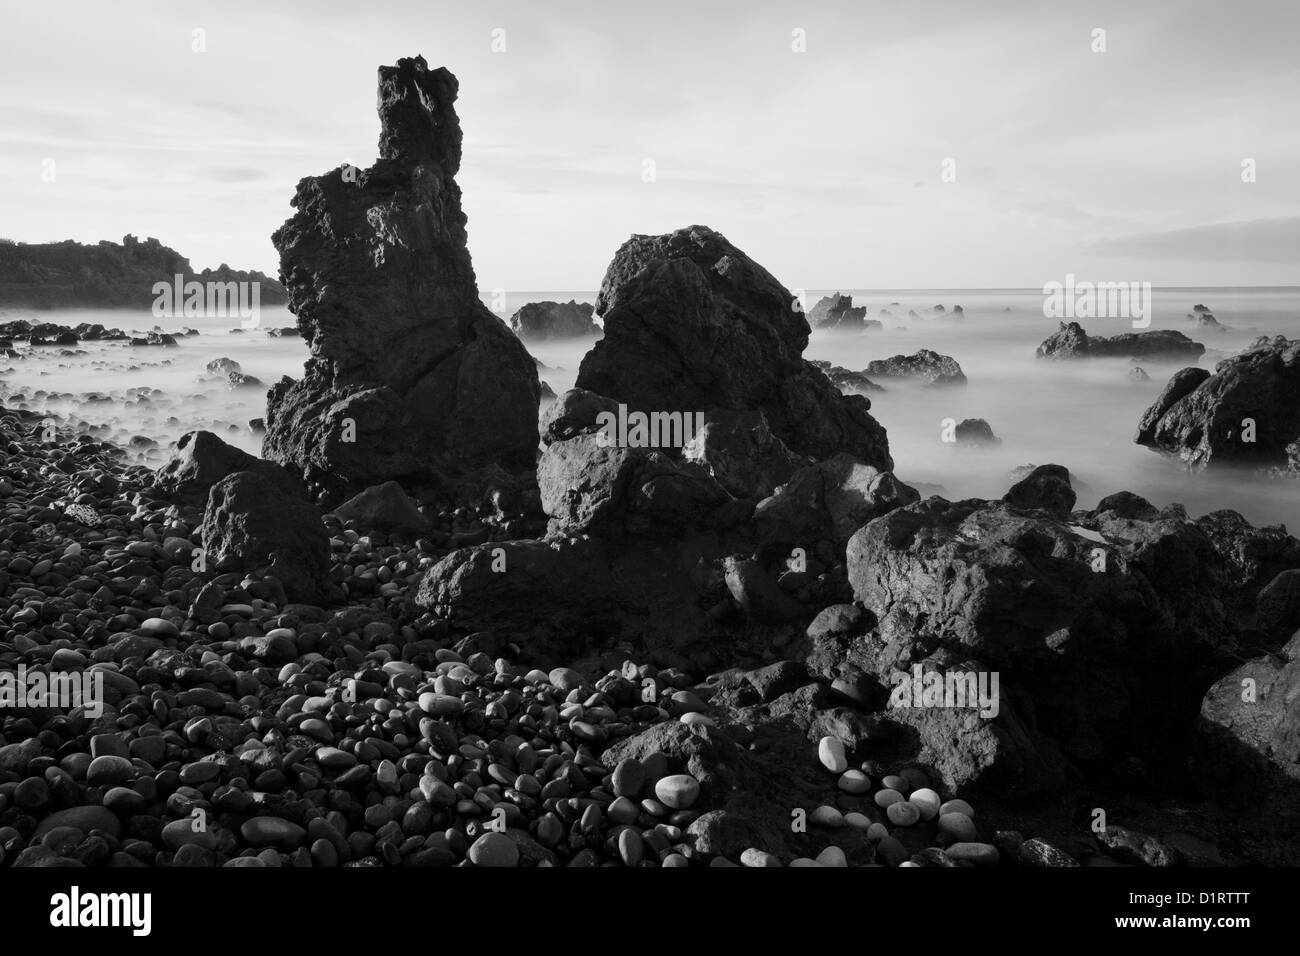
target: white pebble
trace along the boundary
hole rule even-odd
[[[843,743],[835,737],[827,736],[821,739],[818,746],[818,753],[820,761],[826,769],[834,773],[842,773],[849,767]]]

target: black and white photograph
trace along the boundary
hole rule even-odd
[[[422,906],[508,899],[568,901],[577,920],[645,894],[625,876],[467,874],[482,869],[953,868],[984,873],[853,878],[696,876],[691,902],[719,898],[743,927],[831,918],[784,907],[841,893],[837,922],[873,918],[932,934],[948,908],[1009,915],[1054,937],[1240,943],[1285,919],[1284,869],[1300,864],[1300,7],[1288,0],[656,1],[0,0],[0,892],[14,925],[88,941],[194,943],[196,905],[254,897],[276,947],[307,931],[278,913],[360,921],[366,897],[408,896],[416,936]]]

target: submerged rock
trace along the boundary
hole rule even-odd
[[[292,309],[311,352],[302,380],[283,379],[269,392],[263,452],[337,498],[387,479],[446,482],[490,465],[519,470],[530,469],[535,455],[539,386],[535,365],[518,339],[480,302],[468,249],[459,188],[454,179],[460,165],[462,135],[453,105],[459,84],[447,69],[430,70],[418,56],[379,70],[380,158],[366,171],[350,167],[300,181],[293,202],[297,212],[273,235]]]
[[[866,374],[881,377],[921,380],[926,386],[966,385],[967,379],[956,360],[928,349],[922,349],[912,355],[896,355],[889,358],[870,362],[865,370]]]
[[[1193,360],[1205,353],[1205,346],[1174,330],[1159,330],[1124,333],[1109,337],[1091,336],[1076,322],[1062,322],[1057,332],[1048,337],[1037,349],[1035,357],[1048,359],[1105,358],[1131,358],[1149,361],[1166,361]]]
[[[571,300],[567,303],[548,301],[529,303],[520,308],[510,319],[511,328],[520,339],[526,341],[542,341],[565,338],[598,337],[602,329],[592,320],[593,306],[589,303],[581,303]]]
[[[965,419],[955,425],[954,434],[957,445],[986,445],[999,444],[1000,440],[995,436],[989,423],[983,419]]]

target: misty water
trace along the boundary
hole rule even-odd
[[[1173,373],[1188,363],[1133,363],[1126,359],[1055,362],[1035,359],[1035,349],[1058,325],[1043,315],[1043,296],[1039,290],[876,291],[841,289],[885,327],[852,336],[815,333],[804,356],[860,371],[872,360],[929,348],[957,359],[969,381],[964,388],[928,388],[876,378],[887,391],[870,393],[874,415],[886,427],[897,474],[923,491],[953,498],[1002,496],[1017,466],[1055,462],[1072,470],[1081,509],[1118,490],[1133,491],[1161,506],[1180,501],[1193,517],[1222,508],[1237,509],[1257,524],[1280,523],[1300,528],[1300,483],[1230,471],[1187,473],[1178,462],[1132,442],[1139,418]],[[203,427],[254,453],[261,441],[247,423],[265,413],[265,387],[232,389],[203,371],[212,359],[231,357],[268,387],[283,375],[299,375],[308,350],[300,338],[270,338],[264,329],[294,324],[287,309],[263,308],[259,328],[231,334],[239,320],[179,320],[164,328],[189,324],[202,334],[179,339],[177,348],[133,347],[121,342],[86,342],[74,348],[14,344],[23,357],[0,361],[0,402],[69,418],[81,429],[124,444],[139,435],[157,442],[156,448],[138,442],[132,454],[155,466],[166,459],[168,446],[186,431]],[[1208,347],[1199,364],[1207,368],[1263,335],[1300,336],[1300,289],[1155,289],[1151,329],[1178,329]],[[21,318],[72,326],[84,321],[142,331],[157,324],[148,311],[70,310],[44,312],[0,311],[0,322]],[[573,385],[590,340],[528,344],[544,367],[538,373],[558,394]],[[963,447],[941,441],[945,419],[984,418],[1002,442],[992,447]],[[514,294],[506,316],[528,300],[594,301],[594,291]],[[1129,319],[1082,319],[1090,335],[1111,335],[1134,330]],[[1198,302],[1209,306],[1225,330],[1203,329],[1185,317]],[[935,304],[963,306],[965,319],[932,312]],[[1151,380],[1137,382],[1127,376],[1134,364],[1143,366]],[[809,290],[808,303],[833,290]],[[884,308],[899,318],[880,318]]]

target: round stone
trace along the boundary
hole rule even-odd
[[[838,847],[832,845],[824,849],[816,858],[817,862],[826,867],[847,867],[848,865],[844,852]]]
[[[870,789],[871,783],[870,778],[861,771],[851,769],[844,772],[836,783],[840,790],[850,794],[864,794]]]
[[[809,822],[817,826],[832,828],[840,828],[845,826],[845,819],[841,812],[834,807],[823,805],[813,810],[809,817]]]
[[[607,813],[610,819],[617,824],[630,825],[636,821],[640,814],[640,808],[638,804],[628,797],[618,797],[608,806]]]
[[[940,815],[946,814],[952,812],[963,814],[973,820],[975,812],[972,806],[964,800],[958,799],[954,799],[943,803],[940,809]]]
[[[469,849],[468,857],[475,866],[498,868],[509,868],[517,866],[519,861],[519,851],[517,845],[508,837],[501,833],[487,832],[478,838]]]
[[[914,805],[906,801],[900,800],[889,805],[886,812],[890,822],[897,826],[906,827],[913,825],[920,819],[920,812]]]
[[[215,849],[217,845],[217,835],[213,828],[215,822],[195,816],[191,816],[172,821],[164,826],[161,833],[163,844],[174,851],[185,845],[193,845],[207,849]]]
[[[741,866],[765,868],[782,867],[780,860],[772,854],[752,847],[742,852],[741,859]]]
[[[939,796],[934,790],[927,788],[922,788],[912,792],[908,799],[910,803],[914,805],[919,812],[921,820],[928,821],[933,820],[938,816],[941,802]]]
[[[869,831],[872,825],[872,821],[864,814],[857,812],[851,812],[844,815],[844,820],[847,825],[855,829]]]
[[[420,694],[418,701],[420,708],[432,716],[447,716],[461,714],[464,710],[464,703],[459,698],[434,692],[427,692]]]
[[[618,848],[620,856],[626,866],[635,867],[639,865],[643,857],[644,849],[644,842],[642,836],[635,830],[629,827],[620,833],[618,839]]]
[[[258,816],[245,821],[241,828],[241,835],[246,843],[254,847],[263,847],[275,845],[292,849],[300,845],[306,836],[306,829],[288,820],[270,816]]]
[[[910,792],[911,788],[905,778],[900,775],[888,775],[883,778],[881,782],[881,786],[886,789],[896,790],[905,797]]]
[[[357,758],[352,754],[334,747],[321,747],[316,750],[315,755],[317,762],[324,768],[334,770],[345,770],[357,764]]]
[[[972,842],[977,840],[978,834],[974,823],[969,816],[958,812],[947,812],[940,815],[938,819],[938,825],[940,832],[947,834],[956,842]]]
[[[680,868],[689,866],[689,862],[686,857],[679,853],[671,853],[663,859],[661,867],[666,868]]]
[[[645,774],[642,764],[637,760],[629,758],[621,761],[616,767],[612,776],[612,785],[615,796],[636,800],[640,797],[645,780]]]
[[[813,859],[802,857],[791,860],[790,868],[821,868],[823,864]]]
[[[996,847],[990,844],[978,842],[956,842],[946,848],[946,854],[951,860],[960,862],[965,861],[977,866],[997,866],[1000,860],[1000,854]]]
[[[98,757],[91,761],[86,773],[86,783],[92,786],[113,786],[125,783],[131,779],[135,772],[135,768],[131,761],[124,757],[107,755]]]
[[[655,784],[655,797],[665,806],[674,810],[688,810],[700,796],[700,784],[695,778],[687,774],[674,774],[662,778]]]
[[[825,736],[819,741],[818,750],[819,760],[826,769],[834,773],[842,773],[849,767],[843,743],[837,737]]]
[[[883,809],[903,800],[902,794],[895,790],[889,789],[882,789],[875,794],[874,799],[877,806]]]
[[[557,690],[566,693],[582,686],[583,678],[578,672],[570,668],[558,667],[549,672],[548,680]]]
[[[889,836],[888,829],[883,823],[873,822],[867,829],[867,839],[873,843],[878,843]]]
[[[715,721],[711,718],[702,713],[693,711],[685,713],[679,718],[680,723],[693,726],[716,727]]]
[[[179,630],[175,624],[163,618],[155,617],[144,620],[139,626],[139,630],[145,635],[164,639],[179,636]]]

